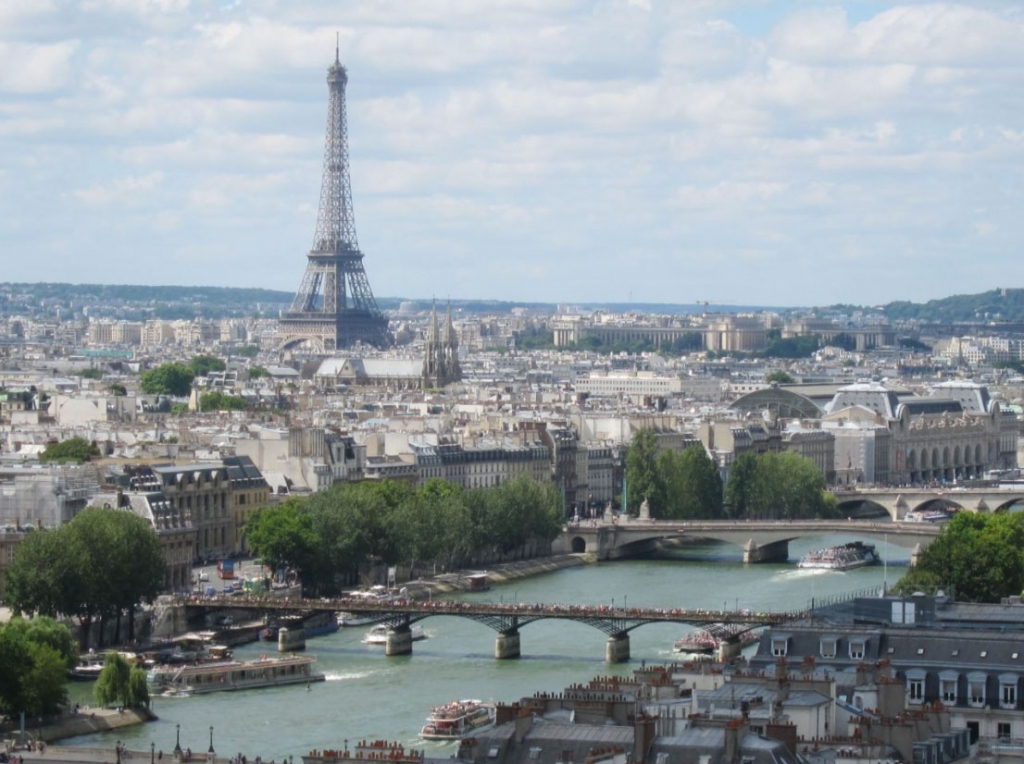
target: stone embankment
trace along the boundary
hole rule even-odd
[[[426,599],[435,597],[439,594],[469,590],[468,574],[485,572],[492,585],[498,585],[517,580],[553,572],[562,569],[587,564],[586,559],[580,555],[568,554],[497,564],[485,570],[462,571],[404,583],[411,599]]]
[[[80,709],[77,713],[65,715],[58,720],[40,727],[34,727],[25,731],[26,741],[36,742],[41,738],[45,743],[88,734],[118,729],[143,724],[157,718],[153,712],[145,708],[120,710],[104,708]],[[20,737],[20,731],[16,730],[6,730],[1,734],[18,744]]]

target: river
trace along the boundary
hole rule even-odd
[[[345,741],[386,738],[427,750],[429,755],[445,756],[454,751],[451,743],[425,743],[416,737],[430,707],[459,697],[511,701],[538,691],[555,691],[602,674],[628,674],[641,663],[670,663],[672,643],[688,629],[674,624],[648,624],[631,632],[631,663],[610,665],[604,662],[606,635],[589,625],[543,620],[521,628],[522,658],[502,662],[492,658],[496,633],[482,624],[456,617],[433,617],[421,622],[430,638],[414,644],[413,655],[387,658],[381,648],[361,644],[366,628],[349,628],[308,641],[307,651],[315,656],[328,681],[311,685],[175,698],[155,697],[153,709],[160,719],[148,725],[64,741],[61,745],[112,746],[116,738],[125,741],[131,750],[149,750],[151,740],[166,756],[175,745],[176,725],[180,724],[182,746],[203,753],[209,747],[210,726],[217,755],[231,756],[239,752],[279,761],[286,755],[298,756],[314,748],[338,748]],[[462,597],[482,601],[550,602],[715,609],[792,610],[807,606],[809,600],[897,581],[909,562],[908,550],[884,543],[875,546],[893,569],[877,566],[843,572],[798,570],[794,562],[810,549],[855,540],[848,536],[827,536],[790,542],[790,564],[743,565],[738,547],[718,544],[696,545],[657,559],[621,561],[569,568]],[[90,704],[91,683],[71,685],[72,701]],[[253,644],[235,649],[238,658],[257,658],[267,645]]]

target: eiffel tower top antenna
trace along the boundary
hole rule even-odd
[[[340,65],[340,32],[336,32],[336,56],[335,65]]]

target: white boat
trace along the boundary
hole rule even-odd
[[[459,740],[493,726],[495,722],[495,707],[479,700],[459,700],[435,707],[431,711],[420,733],[421,738],[431,740]]]
[[[345,598],[349,600],[353,608],[357,608],[359,604],[369,604],[373,605],[391,602],[404,602],[407,598],[408,593],[405,586],[398,590],[390,589],[381,585],[374,585],[368,589],[349,592],[345,594]],[[375,623],[379,616],[375,613],[365,613],[342,611],[337,614],[337,622],[340,627],[348,627],[363,626]]]
[[[859,541],[855,541],[839,546],[825,548],[811,551],[799,561],[798,567],[805,569],[819,569],[837,571],[842,571],[877,564],[879,559],[874,546]]]
[[[388,626],[385,624],[378,624],[367,632],[362,641],[364,644],[379,645],[387,645]],[[418,641],[426,639],[427,635],[423,628],[417,624],[411,624],[410,629],[411,637],[412,641]]]
[[[152,692],[170,697],[224,691],[271,687],[323,681],[325,676],[312,670],[315,660],[314,656],[288,654],[280,657],[262,656],[257,660],[214,663],[180,666],[159,666],[147,672],[147,680]]]
[[[340,627],[350,627],[365,626],[373,624],[375,620],[375,614],[365,614],[353,613],[346,611],[337,613],[337,622]]]

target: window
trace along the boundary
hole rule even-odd
[[[821,657],[831,659],[836,657],[836,653],[837,639],[834,637],[822,637],[820,641],[820,653]]]
[[[787,655],[788,643],[788,637],[784,637],[772,636],[772,654],[776,657],[782,657]]]
[[[1011,736],[1011,723],[1001,722],[997,724],[997,737],[1003,740],[1008,740]]]
[[[862,660],[865,656],[866,639],[860,638],[854,638],[850,640],[849,649],[849,655],[851,659],[858,660]]]
[[[942,678],[940,681],[940,694],[943,702],[956,704],[957,700],[957,680],[954,678]]]
[[[982,707],[985,702],[985,679],[984,675],[973,674],[968,677],[968,701],[970,706],[975,707]]]
[[[922,703],[924,698],[924,682],[923,678],[914,678],[912,679],[908,679],[908,685],[909,703]]]
[[[1002,708],[1016,708],[1017,702],[1017,681],[1016,677],[1010,676],[1002,676],[1000,679],[1000,704]]]
[[[531,760],[535,760],[539,759],[540,754],[543,748],[540,747],[534,746],[529,749],[529,757]]]

